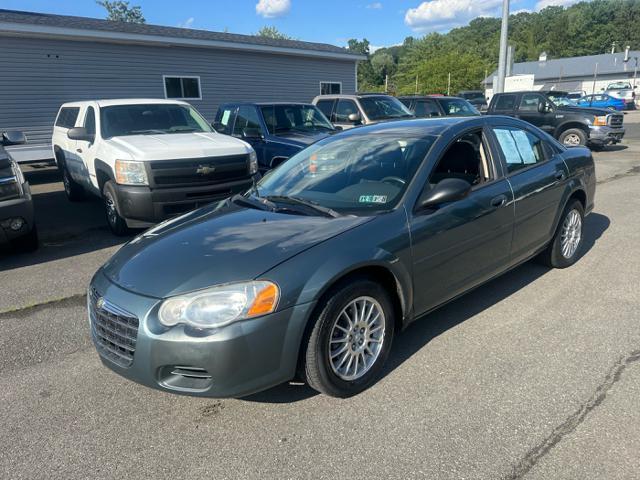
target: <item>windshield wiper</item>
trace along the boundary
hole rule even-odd
[[[298,197],[294,196],[275,195],[264,197],[268,200],[275,202],[289,203],[294,204],[301,205],[317,212],[323,215],[328,217],[335,218],[340,216],[340,214],[331,208],[325,207],[315,202]]]
[[[130,134],[166,134],[167,132],[163,130],[155,129],[148,129],[144,130],[134,130],[130,131]]]
[[[173,127],[168,131],[173,133],[176,132],[185,133],[200,132],[201,130],[189,127]]]
[[[275,211],[277,206],[270,201],[266,199],[259,200],[259,199],[251,197],[246,197],[240,194],[235,194],[230,200],[235,204],[251,208],[260,209],[258,210]]]

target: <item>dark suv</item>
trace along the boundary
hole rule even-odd
[[[26,251],[36,250],[38,243],[37,231],[34,222],[34,211],[30,189],[18,165],[2,147],[27,143],[24,134],[20,132],[4,132],[0,138],[0,246],[10,245],[19,250]]]
[[[219,107],[213,125],[217,132],[238,137],[251,144],[257,154],[259,170],[263,173],[277,166],[312,143],[338,131],[317,107],[311,104],[295,103],[228,103]]]
[[[492,115],[507,115],[522,119],[540,128],[553,136],[566,146],[583,146],[588,144],[593,147],[599,147],[620,142],[625,134],[623,126],[623,115],[607,109],[590,108],[556,104],[547,94],[535,91],[527,92],[499,93],[492,97],[487,114]]]

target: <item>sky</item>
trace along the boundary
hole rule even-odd
[[[500,16],[502,0],[321,0],[131,0],[130,5],[140,5],[148,23],[171,26],[246,34],[256,33],[262,26],[274,26],[284,33],[297,39],[344,46],[349,38],[368,38],[373,50],[379,47],[399,44],[409,35],[419,37],[430,32],[445,32],[453,28],[465,25],[474,18],[481,16]],[[106,15],[104,9],[92,0],[68,0],[55,2],[50,0],[0,0],[0,9],[8,9],[102,18]],[[550,5],[570,6],[577,0],[511,0],[511,11],[536,11]]]

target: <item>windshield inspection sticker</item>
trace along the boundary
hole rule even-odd
[[[374,203],[383,204],[387,202],[387,196],[385,195],[361,195],[359,198],[359,203]]]

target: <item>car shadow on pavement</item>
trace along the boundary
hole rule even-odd
[[[618,145],[609,145],[606,147],[600,150],[600,151],[605,153],[610,152],[616,152],[624,150],[628,148],[630,148],[626,145],[616,144]]]
[[[548,267],[530,261],[485,284],[412,323],[408,328],[396,336],[392,350],[382,375],[384,377],[391,373],[436,337],[497,303],[501,302],[519,290],[525,287],[550,271]],[[265,403],[292,403],[310,398],[318,393],[306,385],[289,382],[242,399],[247,401]],[[585,219],[584,232],[584,241],[580,258],[589,252],[611,224],[609,218],[601,214],[593,213]]]

